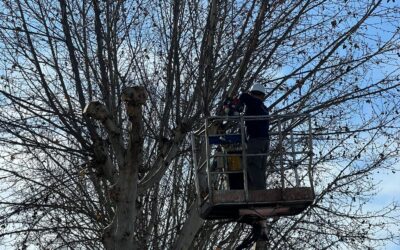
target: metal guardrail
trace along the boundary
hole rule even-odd
[[[310,115],[306,114],[288,114],[284,115],[260,116],[215,116],[206,118],[204,126],[199,130],[192,134],[192,146],[193,160],[196,176],[196,189],[199,199],[200,204],[207,198],[211,203],[213,199],[213,191],[218,190],[230,189],[227,180],[230,174],[243,174],[243,184],[246,200],[248,200],[247,158],[251,156],[265,156],[267,159],[266,173],[267,177],[267,189],[271,186],[282,188],[308,186],[313,189],[312,159],[313,154],[312,133],[312,128]],[[270,124],[269,135],[270,135],[269,146],[269,151],[265,154],[247,154],[245,123],[247,121],[265,120],[268,119]],[[228,169],[227,164],[229,157],[240,157],[241,170],[232,171]],[[229,152],[229,147],[236,147],[235,153]],[[231,139],[223,141],[224,137]],[[221,147],[223,151],[219,151]]]

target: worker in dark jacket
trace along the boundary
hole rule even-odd
[[[265,119],[251,120],[246,121],[247,140],[247,154],[267,154],[269,143],[269,123],[268,119],[264,118]],[[240,101],[245,105],[245,116],[265,116],[269,115],[267,107],[264,105],[265,93],[265,88],[260,84],[254,84],[248,93],[242,93],[239,97]],[[247,156],[247,164],[248,186],[249,190],[257,190],[266,188],[266,181],[265,177],[266,165],[266,155],[262,156]]]

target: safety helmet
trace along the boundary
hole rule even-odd
[[[251,87],[250,92],[259,92],[263,94],[264,96],[266,93],[264,86],[260,84],[257,83],[255,84]]]

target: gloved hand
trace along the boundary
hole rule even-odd
[[[224,101],[223,108],[225,114],[229,116],[239,115],[243,110],[243,105],[240,101],[238,97],[237,96],[235,97],[229,97]]]

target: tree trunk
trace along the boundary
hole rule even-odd
[[[92,102],[85,108],[84,113],[102,122],[108,133],[111,144],[119,166],[118,178],[111,191],[110,196],[115,203],[115,210],[114,217],[110,225],[105,228],[103,236],[103,244],[107,250],[131,249],[135,249],[134,239],[135,223],[137,212],[136,205],[136,201],[138,193],[138,172],[139,168],[143,163],[143,134],[142,107],[147,97],[145,90],[141,87],[129,87],[124,90],[121,99],[126,103],[126,110],[130,123],[128,147],[126,151],[123,144],[120,139],[120,132],[111,119],[112,116],[104,105],[98,102]]]
[[[190,208],[190,211],[188,217],[185,222],[185,223],[182,228],[178,238],[174,245],[172,249],[177,250],[186,249],[190,249],[190,247],[198,231],[201,227],[203,224],[204,220],[200,218],[196,207],[197,203],[193,203]]]
[[[265,250],[267,249],[267,245],[265,240],[257,240],[257,241],[255,245],[255,250]]]

